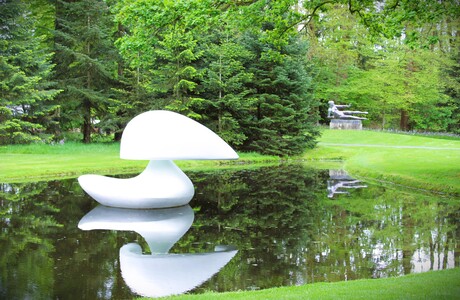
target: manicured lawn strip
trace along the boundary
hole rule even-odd
[[[318,147],[305,153],[304,158],[308,160],[344,160],[344,167],[348,172],[365,179],[370,178],[410,186],[417,188],[456,195],[460,195],[460,140],[446,140],[426,137],[367,131],[354,131],[324,130]],[[381,146],[396,146],[433,147],[437,149],[403,148],[394,148]],[[364,147],[332,145],[330,144],[362,144],[373,145]]]
[[[141,172],[147,166],[147,161],[124,160],[119,158],[119,143],[91,144],[87,145],[79,143],[70,142],[63,145],[45,145],[41,144],[4,146],[0,147],[0,182],[25,182],[76,177],[82,174],[93,173],[104,175],[125,174],[132,174]],[[184,171],[198,169],[202,170],[220,168],[246,168],[255,164],[260,165],[280,162],[280,157],[262,155],[255,153],[240,153],[240,159],[236,161],[217,161],[213,160],[197,161],[175,161]]]
[[[320,141],[322,143],[353,144],[383,145],[396,146],[420,146],[435,147],[456,148],[460,148],[460,138],[456,139],[452,137],[448,139],[443,139],[414,135],[392,133],[363,130],[337,130],[323,129]]]
[[[183,295],[161,298],[162,299],[198,299],[202,300],[213,299],[309,299],[420,299],[457,299],[460,294],[460,268],[441,270],[392,278],[358,280],[345,282],[323,283],[316,283],[299,286],[275,288],[257,291],[245,292],[208,293],[195,295]]]

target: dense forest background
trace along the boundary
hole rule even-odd
[[[365,126],[375,128],[460,133],[460,0],[390,0],[382,1],[362,0],[313,0],[309,1],[287,0],[181,0],[177,1],[159,0],[0,0],[0,144],[15,144],[39,141],[52,143],[77,136],[87,143],[102,137],[119,140],[124,127],[131,118],[145,110],[164,109],[176,111],[195,119],[216,132],[237,150],[250,151],[279,155],[298,154],[315,145],[319,124],[326,123],[327,102],[331,100],[370,112]]]

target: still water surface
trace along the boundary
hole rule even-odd
[[[254,290],[280,286],[394,276],[460,266],[460,199],[456,199],[356,181],[339,171],[315,170],[299,164],[254,169],[188,173],[196,187],[196,194],[189,206],[175,209],[142,211],[120,210],[101,207],[81,190],[76,179],[22,184],[0,184],[0,299],[130,299],[138,295],[160,296],[169,293],[215,291]]]

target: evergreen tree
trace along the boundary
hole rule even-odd
[[[53,66],[51,62],[51,53],[43,44],[44,37],[37,35],[35,17],[31,11],[29,2],[18,0],[0,1],[0,117],[0,144],[10,144],[25,143],[51,139],[53,135],[47,134],[55,131],[56,119],[58,115],[58,107],[53,100],[59,91],[52,88],[53,84],[50,80],[50,76]]]
[[[254,55],[254,60],[250,62],[249,70],[254,76],[252,82],[247,84],[247,88],[252,91],[251,97],[256,99],[249,113],[250,117],[242,121],[242,128],[244,133],[248,138],[242,146],[243,150],[283,156],[301,154],[306,148],[315,146],[315,138],[320,134],[315,126],[317,121],[316,108],[317,106],[311,95],[311,77],[308,71],[308,66],[306,61],[307,45],[295,36],[291,37],[286,45],[277,47],[253,34],[248,34],[245,39],[245,45]]]
[[[115,84],[117,61],[116,53],[112,38],[112,33],[115,29],[112,16],[105,2],[101,0],[92,0],[72,1],[58,1],[56,11],[56,61],[57,65],[56,76],[64,92],[59,96],[59,100],[62,104],[62,121],[67,129],[81,126],[83,137],[83,142],[87,143],[91,142],[91,134],[96,123],[112,112],[108,109],[116,103],[111,98],[113,93],[112,88]]]
[[[117,2],[114,8],[121,23],[128,28],[128,33],[117,40],[116,44],[123,58],[129,62],[131,68],[139,70],[138,74],[142,75],[139,82],[150,96],[145,101],[144,106],[149,109],[167,109],[179,112],[197,119],[202,117],[191,109],[197,106],[203,99],[197,96],[197,89],[201,76],[201,71],[197,67],[198,61],[204,53],[198,46],[199,36],[207,34],[207,21],[206,10],[213,10],[207,1],[192,1],[188,0],[176,1],[142,0],[132,3],[126,0]]]
[[[244,12],[231,10],[223,12],[215,9],[221,5],[211,1],[181,1],[167,2],[155,0],[143,0],[130,5],[124,0],[117,7],[117,16],[123,24],[129,28],[129,33],[116,42],[124,58],[131,62],[134,67],[142,67],[149,76],[144,87],[155,94],[151,107],[171,109],[197,119],[215,131],[237,149],[255,151],[283,156],[302,153],[307,146],[313,146],[317,131],[313,126],[316,122],[316,107],[311,97],[311,80],[306,63],[306,45],[296,38],[297,31],[290,29],[277,40],[275,31],[266,28],[260,33],[261,24],[255,22],[243,31],[253,32],[241,40],[241,28],[237,24]],[[260,15],[260,11],[251,11],[256,15]]]
[[[453,133],[460,134],[460,50],[456,55],[455,62],[448,71],[447,71],[452,81],[447,85],[446,90],[446,94],[450,96],[452,99],[451,107],[452,111],[452,122],[449,124],[448,131]]]
[[[202,80],[199,88],[200,96],[204,99],[197,108],[193,109],[203,116],[202,122],[208,127],[217,133],[228,143],[236,147],[242,144],[247,137],[243,133],[240,125],[240,121],[247,113],[250,106],[251,100],[248,96],[249,92],[245,85],[252,80],[252,73],[246,70],[245,64],[251,59],[252,53],[242,45],[237,33],[222,21],[210,33],[202,46],[204,51],[201,67],[204,71]]]

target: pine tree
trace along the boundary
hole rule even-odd
[[[297,37],[292,37],[285,46],[278,48],[254,34],[247,34],[245,43],[249,50],[254,53],[254,59],[249,68],[254,77],[251,83],[246,86],[254,92],[250,95],[257,100],[249,113],[250,117],[242,121],[243,132],[248,138],[242,146],[242,150],[255,151],[262,153],[283,156],[301,154],[306,148],[315,146],[315,138],[319,133],[315,126],[317,121],[316,106],[311,94],[311,81],[306,60],[307,45]]]
[[[122,24],[128,29],[126,34],[117,40],[116,44],[122,56],[140,76],[139,84],[150,95],[144,102],[146,109],[167,109],[176,111],[199,120],[200,116],[193,111],[192,107],[198,105],[202,100],[196,93],[201,72],[196,66],[203,53],[198,47],[198,39],[201,34],[206,34],[206,22],[208,17],[201,13],[211,7],[204,1],[165,1],[153,0],[132,2],[125,0],[116,3],[113,8]]]
[[[8,144],[27,143],[35,141],[50,140],[53,136],[47,133],[54,131],[58,114],[58,107],[53,100],[60,91],[52,88],[53,84],[50,80],[52,68],[50,51],[44,45],[42,36],[38,36],[36,32],[36,20],[30,9],[29,2],[17,0],[0,1],[0,125],[0,144]]]
[[[224,25],[216,26],[203,42],[204,53],[201,66],[204,71],[202,80],[199,88],[200,96],[204,99],[194,111],[203,116],[202,122],[214,131],[228,143],[235,147],[242,144],[247,137],[243,134],[240,124],[240,120],[247,112],[251,102],[247,96],[249,92],[245,86],[248,83],[252,80],[252,74],[246,70],[245,64],[251,59],[252,53],[246,49],[241,43],[235,31]]]
[[[113,103],[111,96],[113,92],[111,88],[115,85],[116,65],[116,52],[113,44],[112,33],[115,29],[110,12],[105,2],[101,0],[84,0],[80,1],[58,1],[56,11],[56,38],[55,42],[57,70],[56,77],[64,91],[59,98],[62,105],[62,119],[67,128],[81,126],[83,135],[83,142],[87,143],[91,142],[91,135],[95,123],[109,113],[109,109]]]

